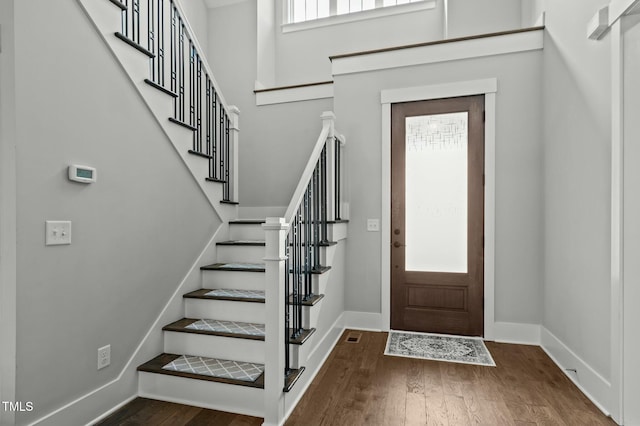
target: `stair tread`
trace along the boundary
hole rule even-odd
[[[139,366],[138,371],[182,377],[258,388],[264,388],[264,365],[231,360],[227,360],[189,355],[162,353],[153,359]]]
[[[204,270],[214,270],[229,271],[252,272],[265,272],[265,263],[257,263],[235,262],[224,262],[222,263],[216,263],[204,266],[199,269]]]
[[[211,319],[183,318],[163,327],[164,331],[178,332],[228,337],[265,341],[265,325],[258,323],[252,323]],[[315,327],[310,329],[302,329],[294,336],[293,329],[289,329],[289,343],[299,345],[303,344],[316,331]]]
[[[265,332],[265,324],[209,319],[198,319],[184,318],[164,327],[163,330],[170,331],[231,337],[239,337],[257,340],[264,340]]]
[[[230,246],[265,246],[266,244],[264,240],[232,240],[228,241],[218,242],[217,245]]]
[[[306,300],[302,300],[302,305],[305,306],[313,306],[317,304],[320,300],[324,298],[324,294],[311,294]],[[294,302],[292,293],[291,295],[290,293],[289,299],[289,303],[292,304]]]
[[[266,223],[266,219],[235,219],[237,220],[232,220],[228,222],[231,224],[240,225],[244,225],[261,224]]]
[[[235,301],[248,302],[265,303],[265,298],[264,291],[258,290],[246,290],[224,289],[200,289],[186,294],[182,297],[189,298],[194,298],[214,300],[222,300]]]

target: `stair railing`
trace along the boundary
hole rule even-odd
[[[190,152],[209,159],[209,175],[207,180],[223,183],[223,201],[237,201],[237,178],[238,126],[239,112],[237,108],[228,105],[222,94],[210,68],[179,3],[174,0],[110,0],[115,3],[119,2],[122,10],[122,30],[115,35],[135,46],[149,57],[149,78],[146,82],[174,97],[174,112],[170,120],[193,131],[193,145]]]
[[[313,275],[324,272],[327,266],[322,264],[321,247],[330,245],[328,229],[328,224],[342,219],[343,175],[342,152],[345,138],[336,136],[334,125],[335,117],[332,112],[324,112],[322,116],[323,126],[301,178],[283,218],[268,218],[264,226],[266,237],[266,315],[265,418],[265,425],[280,424],[284,415],[284,391],[287,392],[305,367],[292,368],[293,361],[290,350],[290,342],[299,340],[307,327],[309,319],[304,317],[304,306],[313,304],[318,295],[314,293]]]

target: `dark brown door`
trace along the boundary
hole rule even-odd
[[[483,335],[483,314],[484,134],[484,95],[426,101],[392,104],[391,279],[391,329],[477,336]]]

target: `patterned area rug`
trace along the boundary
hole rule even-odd
[[[385,351],[385,355],[453,362],[489,366],[495,366],[495,363],[481,338],[465,337],[424,333],[390,331]]]
[[[163,369],[205,375],[215,377],[239,380],[249,382],[253,382],[264,372],[264,365],[243,362],[239,362],[228,360],[224,360],[194,356],[183,355],[162,367]]]

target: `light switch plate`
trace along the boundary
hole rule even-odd
[[[372,232],[379,232],[380,228],[379,219],[367,219],[367,231]]]
[[[56,245],[66,245],[71,244],[71,221],[45,221],[45,246]]]

